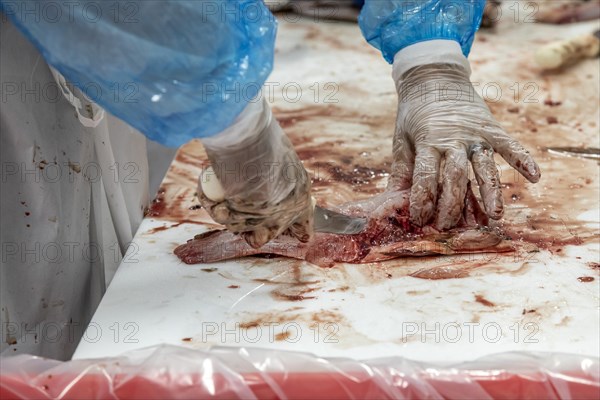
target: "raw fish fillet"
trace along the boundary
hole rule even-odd
[[[337,263],[367,263],[387,260],[400,257],[439,254],[454,254],[480,252],[500,252],[513,250],[510,243],[504,240],[504,236],[499,230],[488,227],[488,220],[469,187],[465,200],[465,207],[458,227],[450,231],[440,232],[430,226],[419,228],[409,223],[409,200],[410,190],[396,191],[388,191],[363,201],[351,202],[337,207],[335,211],[354,216],[363,216],[368,218],[367,228],[358,235],[339,235],[327,233],[317,233],[310,243],[302,243],[289,236],[280,236],[261,248],[255,249],[250,246],[240,237],[226,230],[211,231],[198,235],[186,243],[177,247],[174,252],[186,264],[208,263],[255,255],[276,255],[304,260],[320,266],[327,267]]]

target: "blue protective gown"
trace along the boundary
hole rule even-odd
[[[272,70],[277,22],[261,0],[123,1],[11,1],[1,0],[1,9],[38,48],[48,63],[100,105],[142,132],[148,137],[169,146],[178,146],[195,137],[205,137],[218,133],[228,126],[258,92]]]
[[[13,1],[0,0],[1,9],[38,48],[47,61],[98,104],[139,130],[150,138],[168,146],[178,146],[191,139],[212,136],[229,126],[246,105],[259,91],[273,67],[274,45],[277,22],[261,0],[123,1]],[[387,61],[391,63],[396,52],[409,45],[432,39],[448,39],[458,41],[467,56],[482,17],[485,0],[366,0],[359,19],[360,27],[367,41],[380,50]]]

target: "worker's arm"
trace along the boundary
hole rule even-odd
[[[508,136],[491,114],[486,104],[475,91],[470,81],[470,66],[467,58],[482,17],[486,0],[415,0],[411,1],[389,0],[366,0],[359,19],[360,27],[367,41],[380,50],[387,61],[393,64],[393,75],[399,98],[394,147],[394,160],[389,185],[398,189],[411,188],[410,213],[412,222],[421,226],[434,221],[438,229],[449,229],[457,224],[462,214],[463,200],[467,189],[469,161],[473,167],[487,214],[495,220],[503,216],[503,203],[499,177],[493,157],[494,150],[531,182],[538,182],[541,172],[530,154],[515,140]]]
[[[255,99],[273,66],[276,20],[261,0],[185,1],[150,1],[102,2],[81,0],[76,2],[0,1],[1,9],[38,48],[47,62],[94,101],[150,138],[168,146],[178,146],[194,138],[207,139],[206,150],[223,185],[226,197],[223,201],[210,203],[203,198],[214,220],[243,235],[252,246],[259,246],[287,229],[301,240],[308,240],[311,233],[312,208],[310,202],[310,182],[291,145],[272,116],[268,104],[261,102],[248,106]]]

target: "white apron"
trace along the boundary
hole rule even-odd
[[[2,256],[0,278],[1,302],[0,319],[2,355],[26,353],[63,360],[70,358],[83,332],[116,270],[143,216],[143,210],[148,203],[149,168],[145,137],[121,121],[108,114],[85,98],[79,91],[71,87],[72,93],[63,93],[57,81],[63,77],[54,75],[35,47],[4,17],[1,23],[0,46],[1,108],[0,112],[1,216],[1,234]],[[168,164],[172,150],[161,158]],[[153,180],[158,182],[163,175],[158,174]]]

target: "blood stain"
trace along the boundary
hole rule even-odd
[[[475,301],[487,307],[495,307],[496,305],[496,304],[486,299],[481,295],[475,295]]]
[[[285,331],[276,335],[275,338],[276,341],[283,341],[287,339],[290,336],[289,331]]]
[[[594,281],[596,279],[593,277],[586,276],[582,277],[579,277],[577,278],[579,282],[586,283]]]

